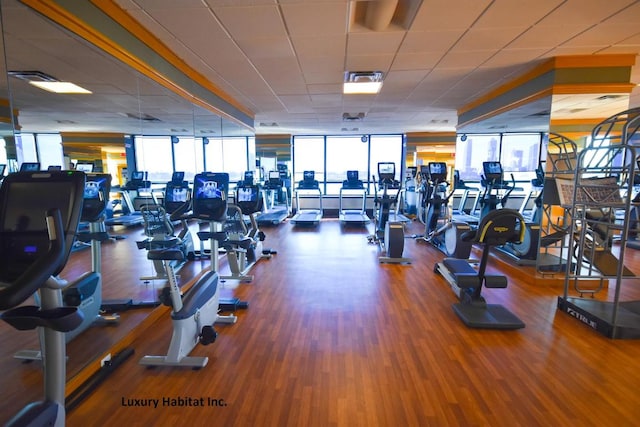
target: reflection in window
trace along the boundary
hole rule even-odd
[[[396,179],[400,179],[402,164],[403,140],[401,135],[372,135],[364,141],[361,135],[353,136],[329,136],[325,137],[317,136],[294,137],[293,151],[294,177],[295,182],[301,181],[305,170],[314,170],[316,179],[323,185],[327,194],[338,194],[340,188],[348,170],[358,170],[360,179],[365,183],[371,180],[371,175],[377,175],[377,162],[394,162],[396,166]]]
[[[223,159],[224,171],[229,174],[230,183],[241,180],[244,176],[244,172],[248,169],[247,161],[248,157],[247,146],[247,139],[244,137],[239,137],[235,138],[223,138]]]
[[[501,151],[500,159],[505,173],[505,179],[510,179],[512,174],[516,181],[524,181],[528,182],[535,177],[535,171],[539,163],[539,155],[541,143],[541,134],[504,134],[502,138]]]
[[[303,179],[303,171],[308,170],[315,171],[315,179],[322,183],[324,180],[324,167],[325,151],[324,137],[320,136],[312,137],[294,137],[294,148],[293,152],[295,173],[293,180],[297,183]]]
[[[50,166],[60,166],[64,168],[64,160],[61,135],[57,134],[36,134],[36,144],[39,162],[42,170],[46,170]]]
[[[171,140],[169,136],[156,137],[142,136],[135,136],[134,140],[136,161],[136,169],[139,171],[144,171],[148,172],[148,179],[153,182],[158,182],[162,183],[170,181],[173,171],[173,166]]]
[[[231,182],[238,181],[243,178],[244,174],[248,167],[247,162],[247,138],[244,137],[230,138],[207,138],[205,141],[205,148],[206,170],[212,172],[225,172],[229,174],[229,178]]]
[[[462,136],[458,136],[456,148],[456,159],[455,166],[460,174],[460,178],[466,181],[479,181],[483,170],[483,162],[490,161],[499,161],[500,139],[500,135],[496,134],[489,135],[471,134],[467,134],[464,142]]]
[[[368,146],[367,141],[363,142],[361,136],[336,137],[327,137],[326,144],[326,180],[328,184],[336,184],[327,187],[327,193],[338,193],[343,181],[346,179],[348,170],[357,170],[359,174],[359,178],[366,182],[368,173]]]
[[[190,137],[179,137],[178,142],[173,145],[174,149],[174,156],[175,170],[185,172],[185,180],[192,181],[196,173],[202,172],[204,167],[204,156],[202,139]]]
[[[34,135],[27,133],[15,134],[15,140],[17,159],[19,164],[26,162],[36,162],[38,161]]]
[[[222,140],[218,138],[204,138],[205,156],[205,170],[209,172],[224,172],[223,155]]]
[[[370,174],[376,176],[376,181],[378,178],[378,162],[393,162],[395,165],[395,180],[401,180],[402,160],[402,149],[403,141],[401,135],[372,135],[370,138]]]

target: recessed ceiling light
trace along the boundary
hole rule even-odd
[[[343,87],[343,94],[376,94],[380,92],[382,85],[383,73],[379,71],[369,71],[365,72],[345,72],[345,79]]]
[[[29,81],[30,84],[47,91],[55,93],[66,94],[91,94],[92,92],[77,85],[73,83],[69,82],[47,81]]]

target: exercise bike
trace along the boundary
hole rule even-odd
[[[80,241],[91,244],[91,270],[72,281],[68,281],[57,276],[53,276],[48,279],[48,285],[61,289],[64,306],[76,307],[83,315],[83,320],[77,328],[65,334],[65,342],[69,342],[93,325],[117,324],[120,319],[118,313],[103,314],[101,259],[101,243],[109,238],[104,225],[104,214],[109,193],[111,176],[107,174],[86,174],[86,181],[82,201],[81,222],[88,223],[89,230],[77,232],[75,238]],[[42,350],[20,350],[13,357],[26,361],[42,360]],[[34,295],[36,304],[42,304],[39,294]],[[40,337],[41,347],[44,346],[44,339],[41,333]]]
[[[394,221],[390,221],[390,216],[393,206],[397,204],[400,192],[399,184],[395,179],[395,167],[391,170],[390,165],[394,166],[393,163],[382,162],[378,164],[379,185],[382,190],[382,195],[378,197],[378,186],[374,175],[372,177],[374,188],[374,204],[377,210],[377,215],[375,215],[375,222],[376,228],[374,234],[368,236],[369,243],[378,245],[380,249],[385,255],[377,257],[380,263],[402,263],[406,264],[411,263],[411,259],[403,257],[404,243],[404,226],[402,222]],[[398,190],[393,195],[388,192],[390,186]]]
[[[519,329],[525,326],[521,320],[503,306],[495,304],[488,304],[481,294],[483,286],[489,288],[506,288],[508,283],[506,277],[502,275],[490,275],[485,273],[491,248],[509,243],[523,241],[525,230],[525,220],[517,210],[503,208],[489,212],[481,220],[476,230],[472,230],[462,236],[463,240],[483,247],[481,260],[477,271],[466,260],[451,258],[446,258],[441,262],[435,264],[434,271],[441,274],[448,282],[459,302],[453,305],[454,311],[466,326],[474,328],[501,329]]]
[[[190,203],[191,193],[188,183],[184,179],[184,172],[174,172],[171,180],[166,184],[162,206],[153,204],[143,206],[140,211],[144,221],[144,232],[148,237],[144,240],[136,242],[139,250],[180,249],[184,255],[181,261],[172,261],[174,270],[177,272],[187,261],[195,259],[195,251],[193,241],[187,221],[181,210],[186,203]],[[141,281],[167,280],[163,261],[156,259],[152,261],[155,275],[139,277]],[[181,222],[181,230],[176,235],[175,222]]]
[[[221,276],[221,279],[233,279],[248,282],[253,281],[253,276],[248,274],[251,268],[259,261],[263,259],[269,259],[278,252],[263,248],[263,242],[267,236],[259,228],[254,214],[263,210],[263,200],[260,187],[253,183],[253,173],[245,173],[245,180],[238,182],[235,196],[236,204],[230,204],[227,208],[227,217],[225,223],[226,239],[220,243],[225,250],[231,275],[227,276]],[[249,218],[250,229],[245,222],[245,216]]]
[[[208,362],[208,357],[196,357],[188,355],[198,343],[208,345],[216,341],[217,335],[213,325],[224,317],[218,315],[219,298],[217,265],[218,253],[217,239],[225,238],[212,229],[208,236],[211,244],[211,253],[212,265],[203,275],[199,277],[187,291],[182,295],[171,261],[181,261],[185,255],[179,248],[150,250],[148,257],[162,261],[167,275],[167,284],[162,290],[160,296],[162,303],[170,307],[173,330],[167,356],[144,356],[138,363],[149,366],[184,366],[198,369],[204,367]],[[228,174],[204,172],[194,176],[193,217],[202,220],[208,220],[212,225],[223,223],[226,217],[227,203]],[[224,323],[235,323],[235,317]]]
[[[2,320],[19,330],[43,329],[43,350],[44,400],[28,405],[9,421],[8,425],[36,425],[65,426],[66,351],[65,335],[80,326],[84,316],[78,307],[63,306],[62,292],[57,282],[48,280],[62,271],[69,257],[80,218],[85,180],[84,173],[75,171],[21,172],[8,175],[3,181],[0,191],[0,307]],[[37,291],[40,295],[40,305],[20,305]]]

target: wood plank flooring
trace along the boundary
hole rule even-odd
[[[165,354],[172,334],[169,316],[160,319],[134,343],[135,354],[83,403],[67,415],[68,426],[103,425],[346,426],[429,425],[492,426],[575,426],[636,425],[640,416],[639,372],[640,340],[609,340],[555,308],[560,287],[534,285],[530,268],[510,276],[509,288],[484,291],[489,302],[504,304],[526,323],[526,328],[512,332],[466,329],[450,308],[456,300],[444,279],[433,272],[433,265],[444,256],[432,247],[406,238],[405,253],[414,262],[410,265],[377,264],[377,248],[367,243],[368,230],[361,228],[343,229],[337,220],[326,219],[317,228],[299,229],[287,223],[266,229],[265,246],[279,251],[272,259],[260,262],[253,270],[254,283],[238,285],[231,281],[222,284],[224,295],[236,295],[250,302],[249,310],[239,312],[237,324],[217,326],[219,337],[213,345],[197,347],[192,354],[209,356],[209,365],[198,371],[180,368],[145,368],[136,363],[144,354]],[[14,348],[36,343],[33,334],[14,332],[7,325],[1,326],[3,375],[0,404],[0,421],[5,421],[18,408],[41,394],[39,363],[24,365],[10,358]],[[131,238],[105,245],[105,298],[121,297],[118,292],[142,298],[153,298],[155,290],[136,279],[150,270],[144,252],[130,249],[141,231],[135,230]],[[144,312],[129,312],[122,326],[91,330],[69,344],[69,371],[76,371],[81,347],[97,354],[131,330]],[[182,281],[186,281],[209,263],[194,261],[182,270]],[[627,260],[632,270],[640,273],[640,252],[629,250]],[[81,271],[87,255],[75,254],[68,271]],[[410,224],[406,234],[421,232],[418,224]],[[500,263],[493,263],[490,270],[501,271]],[[181,402],[193,405],[171,406]],[[159,406],[134,406],[143,403]]]

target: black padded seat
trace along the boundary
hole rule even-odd
[[[149,250],[147,256],[148,260],[167,260],[184,261],[184,254],[180,249],[176,248],[167,248],[165,249],[159,249]]]
[[[225,247],[229,246],[230,247],[239,247],[240,249],[247,250],[250,248],[253,243],[253,239],[249,237],[244,237],[246,238],[238,239],[231,239],[225,240],[222,242]]]
[[[136,242],[138,249],[154,250],[161,249],[166,249],[176,247],[178,247],[181,241],[178,237],[174,236],[173,237],[169,237],[159,240],[152,240],[148,239],[141,241]]]

